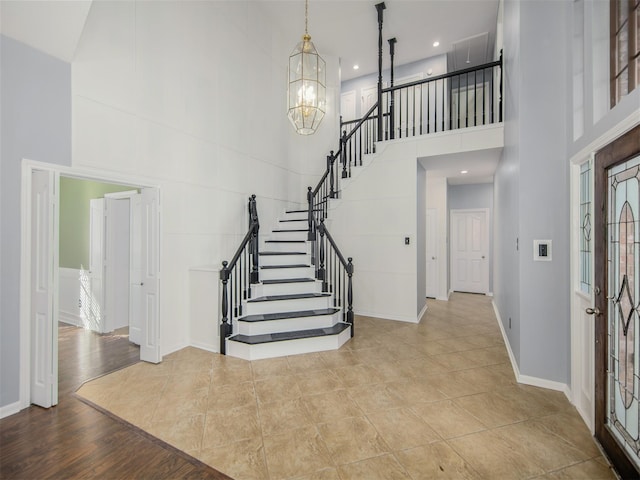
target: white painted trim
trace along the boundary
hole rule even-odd
[[[0,419],[4,418],[19,412],[22,408],[21,407],[21,403],[22,402],[18,401],[13,403],[0,407]]]
[[[59,310],[58,317],[58,321],[67,324],[72,325],[78,327],[82,326],[82,320],[80,316],[67,311]]]
[[[159,215],[161,216],[161,196],[160,185],[148,179],[131,175],[124,175],[109,171],[97,169],[86,169],[54,164],[23,158],[21,164],[21,203],[20,207],[21,225],[20,306],[20,328],[19,403],[20,409],[30,406],[30,379],[31,373],[30,348],[31,331],[30,322],[31,314],[30,299],[31,271],[31,242],[26,239],[31,239],[31,178],[33,170],[44,170],[54,172],[55,193],[59,194],[59,180],[61,175],[67,177],[88,180],[103,181],[140,188],[158,188]],[[54,242],[54,274],[55,282],[54,299],[58,294],[58,241],[57,236]],[[160,217],[158,228],[160,257],[162,252],[162,230]],[[54,302],[53,320],[57,326],[58,314],[57,302]],[[55,207],[57,224],[59,221],[59,203]],[[55,395],[57,400],[57,378],[55,384]],[[57,376],[57,363],[54,369]],[[58,231],[59,225],[54,230]]]
[[[417,321],[416,323],[420,323],[421,320],[427,311],[428,309],[428,305],[425,297],[425,304],[420,313],[418,314]]]
[[[379,313],[369,312],[361,310],[356,311],[354,310],[355,315],[365,316],[373,318],[377,318],[385,320],[390,320],[408,323],[414,323],[414,324],[418,323],[418,318],[412,317],[392,315],[382,315]]]
[[[494,293],[492,292],[487,292],[485,295],[489,297],[493,297],[494,295]]]
[[[571,156],[570,161],[571,164],[580,164],[589,159],[593,153],[597,151],[635,126],[640,123],[640,114],[636,111],[594,140],[575,154]]]
[[[190,346],[214,353],[219,353],[219,346],[212,345],[198,342],[194,342],[192,341],[189,346]]]
[[[569,401],[569,402],[573,404],[570,388],[566,384],[541,378],[521,374],[519,368],[512,350],[497,307],[493,300],[492,304],[497,321],[505,344],[516,380],[519,383],[543,388],[563,392]]]
[[[106,198],[119,199],[128,199],[140,193],[136,190],[130,190],[126,191],[109,193],[104,194],[105,199]]]

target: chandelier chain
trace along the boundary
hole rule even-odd
[[[305,0],[305,35],[308,35],[308,0]]]

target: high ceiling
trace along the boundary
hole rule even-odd
[[[457,69],[479,64],[493,59],[492,46],[494,42],[498,7],[498,0],[386,0],[383,28],[384,50],[383,65],[388,66],[388,38],[397,38],[395,64],[399,65],[431,56],[448,53],[450,65]],[[309,0],[309,32],[320,53],[340,57],[342,65],[342,80],[348,79],[377,71],[377,52],[378,32],[376,0]],[[91,0],[0,0],[0,32],[44,52],[69,62],[73,60],[75,50],[91,5]],[[260,2],[265,10],[267,19],[279,29],[285,39],[291,37],[291,50],[304,33],[304,0],[253,0]],[[432,47],[435,41],[440,41],[439,47]],[[359,70],[353,70],[353,64],[359,64]],[[240,1],[236,0],[208,0],[213,1]]]

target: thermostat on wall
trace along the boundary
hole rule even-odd
[[[533,240],[533,257],[534,261],[552,261],[552,240]]]

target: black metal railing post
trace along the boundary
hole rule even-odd
[[[334,167],[335,159],[334,152],[332,149],[328,158],[329,165],[328,167],[330,179],[330,187],[329,198],[336,198],[336,192],[334,186]]]
[[[325,232],[324,219],[322,219],[319,226],[319,232],[320,236],[319,241],[319,267],[317,277],[317,279],[322,281],[322,292],[328,292],[328,285],[326,276],[325,265]]]
[[[347,321],[351,326],[351,336],[354,337],[354,320],[353,303],[353,299],[352,278],[354,269],[352,261],[352,257],[348,257],[348,264],[346,269],[348,277],[347,296],[348,311],[347,312]]]
[[[389,108],[389,112],[390,116],[389,121],[389,139],[393,140],[395,135],[394,130],[395,126],[394,103],[394,92],[390,92]],[[390,70],[390,87],[394,87],[394,65],[395,45],[397,41],[395,37],[388,40],[390,49],[390,61],[391,65]]]
[[[500,58],[499,60],[500,64],[499,69],[500,67],[500,71],[499,94],[499,122],[503,122],[503,65],[503,51],[501,48],[500,53]]]
[[[250,220],[250,227],[254,224],[250,250],[252,263],[252,268],[250,276],[250,284],[255,284],[259,283],[259,223],[256,202],[256,196],[254,193],[249,200]],[[251,296],[250,289],[249,285],[249,296]]]
[[[226,354],[226,339],[231,333],[231,326],[229,322],[228,313],[229,308],[228,303],[228,282],[230,274],[227,261],[222,261],[222,269],[220,272],[220,278],[222,282],[222,296],[221,301],[222,321],[220,325],[220,330],[219,334],[220,338],[220,354]]]
[[[384,1],[375,5],[377,11],[378,23],[378,83],[377,102],[378,106],[382,106],[382,60],[383,40],[382,36],[383,20],[383,12],[386,7]],[[379,108],[379,112],[377,126],[377,138],[379,142],[383,139],[383,118],[381,108]]]
[[[310,187],[309,185],[307,193],[308,215],[308,233],[307,240],[312,242],[315,238],[313,220],[313,210],[314,212],[313,202],[314,197],[311,185]]]
[[[347,165],[346,145],[347,143],[347,134],[346,130],[343,130],[343,133],[341,139],[341,150],[342,172],[342,178],[348,178]]]

